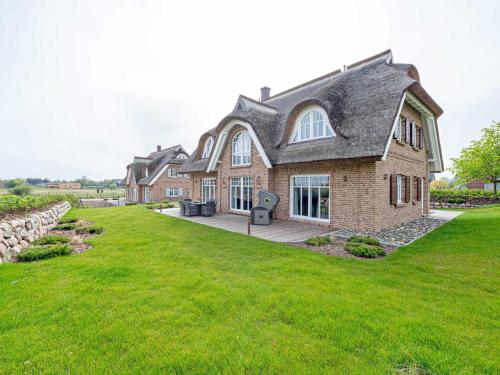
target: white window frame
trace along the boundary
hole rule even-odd
[[[315,106],[310,106],[301,111],[298,116],[297,116],[289,143],[296,143],[326,138],[332,138],[336,136],[336,134],[333,129],[329,121],[329,118],[325,110],[321,107],[317,105],[313,105]],[[321,121],[315,121],[314,117],[315,111],[321,115],[322,119],[323,126],[322,131],[323,135],[319,136],[314,136],[314,131],[315,125]],[[310,116],[310,121],[306,124],[302,124],[302,120],[308,115]],[[302,129],[304,129],[308,136],[302,138]],[[328,131],[330,131],[332,135],[327,135]]]
[[[250,133],[246,130],[241,130],[235,134],[231,142],[231,166],[247,166],[251,165],[251,155],[252,143]],[[235,162],[236,158],[239,158],[239,162]],[[247,162],[243,161],[247,158]]]
[[[144,187],[144,202],[147,203],[151,201],[150,192],[150,188],[148,187]]]
[[[171,198],[178,197],[182,196],[182,188],[174,187],[168,187],[166,188],[165,189],[165,194],[167,198]]]
[[[167,176],[173,178],[177,178],[178,176],[177,170],[176,169],[172,169],[170,168],[168,169],[167,170]]]
[[[137,202],[138,198],[137,189],[137,187],[134,187],[132,190],[132,201]]]
[[[204,150],[202,155],[202,159],[205,159],[209,157],[211,153],[214,143],[214,139],[213,137],[209,137],[206,141],[204,146]]]
[[[398,204],[402,204],[403,202],[403,176],[398,174],[397,176],[396,174],[396,186],[397,198],[397,202]]]
[[[416,137],[417,127],[415,121],[412,121],[411,124],[411,141],[410,139],[411,146],[416,148],[417,146],[417,135]]]
[[[202,179],[201,190],[201,198],[203,203],[206,203],[207,200],[211,200],[215,201],[216,199],[216,178],[204,178]],[[205,199],[205,188],[209,189],[208,190],[208,199]]]
[[[242,212],[250,212],[250,209],[255,206],[253,206],[253,194],[254,192],[253,187],[253,178],[250,176],[237,176],[239,177],[234,176],[236,177],[231,177],[229,182],[230,184],[230,202],[229,206],[231,211]],[[252,202],[252,207],[251,207],[247,209],[243,209],[233,208],[233,179],[235,180],[239,180],[239,185],[235,187],[240,189],[240,197],[241,201],[244,195],[244,189],[248,187],[252,188],[251,189],[251,193],[250,195]],[[244,183],[249,180],[250,181],[250,185]]]
[[[326,223],[329,223],[331,218],[331,210],[332,206],[331,199],[332,194],[331,181],[331,176],[327,174],[307,174],[303,175],[290,175],[290,196],[289,213],[290,217],[296,219],[306,221],[314,221]],[[328,185],[329,194],[328,199],[328,219],[318,218],[311,217],[311,204],[312,194],[310,193],[311,189],[311,185],[310,180],[311,177],[327,177],[329,182]],[[293,179],[299,177],[307,177],[309,181],[308,184],[308,216],[296,215],[293,212],[293,200],[294,188]]]

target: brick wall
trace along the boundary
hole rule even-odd
[[[191,183],[190,178],[182,177],[168,177],[166,169],[165,171],[156,181],[150,188],[150,192],[151,200],[156,202],[165,200],[176,201],[186,198],[191,195]],[[166,188],[182,188],[182,197],[167,197],[165,192]],[[179,170],[181,166],[179,165],[174,165],[170,164],[167,169]]]
[[[394,226],[419,217],[429,212],[429,190],[428,175],[429,175],[427,150],[425,143],[422,149],[414,148],[408,143],[402,143],[395,139],[392,139],[389,149],[388,155],[385,161],[376,161],[375,187],[376,197],[375,218],[373,226],[373,230],[379,230],[385,227]],[[398,174],[411,176],[412,182],[410,185],[411,191],[409,203],[404,203],[399,207],[390,204],[390,174]],[[401,114],[408,118],[408,122],[414,121],[418,126],[422,126],[420,114],[411,107],[405,104]],[[423,187],[423,195],[420,202],[413,201],[414,191],[413,176],[422,177]]]
[[[196,172],[190,174],[191,178],[190,179],[190,194],[191,194],[188,198],[194,199],[192,200],[197,201],[202,201],[201,192],[201,186],[203,178],[217,178],[217,172],[206,173],[204,172]],[[216,201],[219,202],[219,197],[218,191],[219,187],[218,186],[219,182],[217,179],[216,184]]]

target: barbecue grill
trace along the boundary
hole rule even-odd
[[[266,191],[261,191],[258,193],[259,205],[251,209],[251,225],[271,225],[273,218],[273,212],[279,201],[279,197],[273,193]]]

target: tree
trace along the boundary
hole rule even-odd
[[[15,178],[17,179],[13,179],[5,181],[5,186],[9,189],[15,188],[15,187],[19,185],[23,185],[25,182],[25,180],[21,178]]]
[[[24,196],[28,195],[31,191],[31,187],[27,185],[23,184],[24,185],[18,185],[8,191],[12,194],[20,196]]]
[[[438,180],[434,180],[430,183],[430,187],[433,189],[447,189],[450,187],[450,183],[448,179],[444,178],[442,178]]]
[[[481,180],[485,182],[492,182],[494,186],[494,196],[497,200],[497,182],[500,182],[500,122],[491,124],[491,126],[482,130],[482,136],[480,140],[472,141],[469,147],[464,148],[458,158],[452,159],[453,165],[451,169],[456,176],[458,180],[465,183],[474,180]]]

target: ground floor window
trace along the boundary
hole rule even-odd
[[[252,177],[231,177],[231,188],[230,195],[231,209],[249,211],[253,206],[253,202]]]
[[[132,201],[137,202],[137,188],[133,188],[132,191]]]
[[[201,187],[202,199],[203,202],[211,201],[215,200],[216,182],[216,178],[203,178]]]
[[[150,200],[150,189],[149,187],[145,187],[144,190],[144,200],[145,202],[149,202]]]
[[[309,176],[293,176],[291,184],[292,196],[292,216],[300,217],[319,220],[329,220],[330,180],[329,175],[313,175]]]
[[[169,187],[165,188],[165,194],[167,198],[177,197],[182,196],[182,188],[172,187]]]

